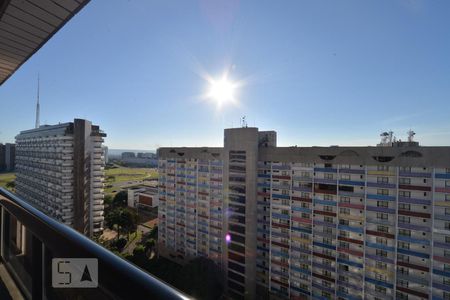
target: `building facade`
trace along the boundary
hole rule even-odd
[[[16,137],[16,191],[18,195],[53,218],[67,225],[88,236],[102,232],[104,220],[103,212],[104,208],[103,202],[104,176],[104,160],[102,147],[103,139],[106,135],[97,126],[86,120],[76,119],[72,122],[50,126],[45,125],[35,129],[23,131]]]
[[[15,167],[15,144],[7,143],[5,144],[0,144],[0,171],[4,171],[9,172],[13,171]]]
[[[377,147],[276,147],[276,134],[272,132],[258,132],[257,128],[225,129],[224,148],[159,148],[160,181],[159,186],[159,246],[164,256],[177,260],[186,260],[196,256],[210,257],[222,267],[228,292],[231,297],[253,299],[269,297],[292,299],[450,299],[450,147],[421,147],[416,143],[394,143]]]

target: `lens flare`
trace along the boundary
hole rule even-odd
[[[225,239],[227,243],[231,242],[231,235],[230,234],[226,234]]]

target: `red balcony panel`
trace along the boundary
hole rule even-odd
[[[290,176],[280,175],[273,175],[272,178],[275,179],[290,180],[291,178]]]
[[[420,297],[421,298],[428,299],[428,294],[416,291],[413,290],[408,288],[402,287],[397,285],[396,289],[405,293]]]
[[[291,217],[292,221],[294,221],[302,223],[311,224],[312,222],[312,220],[311,219],[296,217]]]
[[[312,199],[308,198],[300,197],[292,196],[291,199],[295,201],[300,201],[305,202],[312,203]]]
[[[199,195],[208,196],[209,196],[209,193],[203,192],[198,192]]]
[[[435,190],[436,192],[449,193],[450,193],[450,187],[441,187],[443,188],[436,187]]]
[[[194,237],[195,239],[195,234],[193,234],[188,232],[185,234],[191,237]]]
[[[272,222],[272,226],[275,227],[281,228],[285,228],[289,229],[289,225],[280,224]]]
[[[268,193],[258,192],[257,194],[260,196],[266,197],[270,197],[270,194]]]
[[[272,241],[272,244],[280,247],[288,249],[289,247],[289,245],[282,243],[274,241]]]
[[[222,228],[217,226],[211,225],[210,226],[210,227],[218,230],[222,230]]]
[[[320,253],[317,252],[313,252],[313,255],[319,257],[327,259],[332,260],[334,261],[335,259],[335,257],[330,256]]]
[[[399,187],[399,189],[413,190],[420,191],[431,191],[431,187],[425,186],[410,185],[406,185],[400,184]]]
[[[180,185],[184,185],[187,183],[180,181],[175,182]]]
[[[183,227],[185,227],[185,224],[180,223],[176,223],[176,225]]]
[[[283,282],[277,280],[273,278],[271,278],[271,281],[287,288],[289,287],[289,285],[285,283],[281,283]]]
[[[364,205],[360,204],[346,203],[338,203],[339,208],[340,207],[351,208],[357,209],[364,210]]]
[[[420,266],[414,264],[398,261],[397,264],[399,266],[407,267],[410,268],[426,272],[429,272],[429,268],[428,267]]]
[[[359,257],[363,257],[363,252],[353,250],[345,248],[338,247],[338,249],[337,247],[338,252],[349,253],[347,254],[354,255]]]
[[[359,245],[363,245],[364,243],[364,242],[359,240],[343,237],[339,236],[338,239],[339,240],[345,241],[351,243],[357,244]]]
[[[209,219],[209,217],[205,215],[198,214],[198,216],[205,219]]]
[[[321,211],[319,210],[314,210],[313,212],[314,214],[318,214],[328,216],[336,217],[336,213],[332,212]]]
[[[384,237],[392,239],[396,238],[395,237],[395,235],[387,233],[375,231],[370,230],[366,230],[366,234],[372,235],[375,236]]]
[[[284,267],[288,268],[289,266],[289,264],[288,263],[284,263],[276,260],[271,260],[271,263]]]
[[[210,178],[210,181],[221,182],[222,182],[222,179],[220,178]]]
[[[431,218],[431,214],[427,213],[422,213],[410,211],[402,210],[398,210],[398,214],[401,215],[411,216],[415,217],[424,218]]]
[[[337,195],[337,189],[336,191],[330,190],[328,190],[316,188],[314,189],[314,193],[328,194],[333,195]]]
[[[318,278],[334,283],[336,281],[332,278],[330,278],[326,276],[320,274],[314,273],[312,273],[312,276]]]
[[[265,238],[258,237],[257,240],[261,242],[268,243],[269,243],[271,242],[267,239],[263,239]]]
[[[437,261],[445,263],[449,263],[450,265],[450,258],[437,256],[436,255],[432,257],[434,258],[433,259]]]

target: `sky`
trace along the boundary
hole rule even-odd
[[[111,148],[152,150],[166,146],[223,146],[223,128],[239,127],[241,117],[245,115],[249,126],[278,131],[278,146],[376,145],[380,132],[393,130],[397,138],[405,139],[410,128],[417,133],[416,138],[423,146],[450,146],[450,0],[381,0],[377,1],[271,0],[152,0],[96,0],[91,2],[71,20],[13,75],[0,89],[0,142],[12,142],[18,132],[34,127],[37,75],[41,77],[41,124],[55,124],[79,118],[85,118],[100,126],[107,134],[105,144]],[[224,105],[219,109],[216,102],[204,97],[209,85],[205,77],[220,78],[224,72],[239,85],[235,95],[238,102]]]

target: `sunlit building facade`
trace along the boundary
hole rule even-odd
[[[102,145],[105,135],[97,126],[86,120],[76,119],[74,121],[51,126],[43,125],[38,128],[20,132],[16,137],[16,190],[17,194],[34,206],[38,208],[49,216],[71,227],[88,236],[102,232],[104,220],[104,159]]]
[[[255,128],[225,129],[224,148],[163,148],[159,150],[160,184],[160,209],[164,200],[164,209],[160,210],[160,246],[171,258],[186,259],[200,255],[214,258],[223,268],[229,293],[232,298],[262,298],[270,296],[289,299],[450,299],[450,147],[421,147],[416,143],[397,143],[376,147],[276,147],[276,134],[272,132],[260,132]],[[223,168],[213,175],[221,178],[222,206],[215,207],[219,213],[213,216],[215,220],[221,220],[220,230],[212,231],[214,227],[201,227],[213,222],[208,214],[204,223],[191,223],[189,238],[186,227],[188,203],[180,201],[178,192],[186,194],[182,179],[176,178],[179,164],[185,168],[188,160],[195,161],[189,179],[198,187],[199,180],[211,179],[211,162],[216,161]],[[198,191],[189,196],[190,207],[204,206],[211,215],[210,205],[216,202],[207,196],[200,201]],[[208,161],[208,172],[206,178],[198,171],[200,158]],[[220,244],[220,252],[197,250],[203,246],[215,245],[210,239]],[[198,220],[199,209],[192,210]],[[210,197],[212,190],[210,186],[207,192]]]

